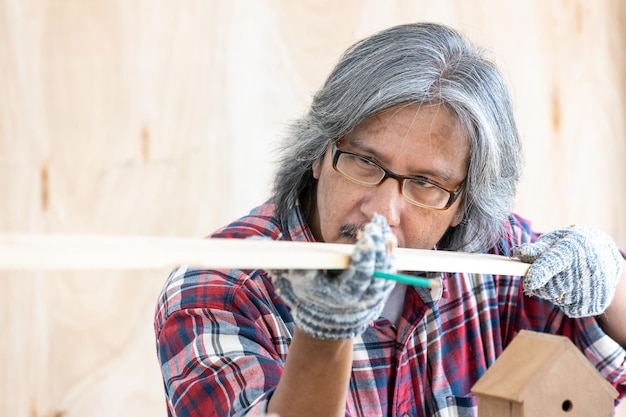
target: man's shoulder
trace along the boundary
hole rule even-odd
[[[272,202],[267,202],[254,208],[247,214],[225,226],[220,228],[211,234],[209,237],[214,238],[238,238],[261,237],[265,237],[273,239],[281,239],[283,232],[280,220],[277,216],[275,206]]]
[[[512,249],[524,243],[533,242],[538,237],[537,233],[533,230],[531,221],[515,213],[511,213],[508,217],[504,225],[502,234],[500,235],[496,246],[489,252],[509,256],[511,255]]]
[[[254,208],[246,215],[212,233],[209,237],[214,238],[247,238],[254,237],[267,238],[275,240],[304,241],[315,241],[306,220],[301,211],[299,203],[293,206],[289,212],[283,216],[278,216],[275,204],[270,200],[265,203]]]
[[[511,213],[508,218],[507,227],[506,225],[507,230],[515,231],[520,235],[530,235],[534,233],[532,229],[532,222],[528,219],[516,213]]]

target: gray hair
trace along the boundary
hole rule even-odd
[[[322,87],[314,96],[309,111],[290,126],[289,134],[281,149],[282,153],[274,181],[273,196],[278,215],[283,219],[299,198],[313,202],[316,182],[312,175],[312,162],[323,156],[330,142],[339,140],[367,118],[393,106],[417,103],[446,105],[458,118],[468,133],[470,145],[469,166],[459,209],[463,211],[463,221],[456,227],[450,228],[439,243],[439,249],[481,251],[492,247],[504,231],[504,226],[512,209],[522,164],[521,147],[506,84],[496,65],[486,57],[486,53],[456,31],[443,25],[431,23],[417,23],[395,26],[356,43],[346,51]]]

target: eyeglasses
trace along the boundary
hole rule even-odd
[[[358,184],[370,187],[375,187],[379,185],[387,178],[392,178],[398,181],[400,185],[401,193],[406,200],[415,205],[422,207],[439,210],[446,210],[455,202],[462,190],[464,182],[455,190],[449,190],[433,182],[425,177],[418,176],[412,177],[395,174],[383,167],[372,158],[337,148],[337,143],[333,143],[332,152],[334,169],[348,179]]]

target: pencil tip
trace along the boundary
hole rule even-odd
[[[442,288],[441,281],[438,279],[430,279],[429,282],[429,286],[431,290],[434,290],[438,291]]]

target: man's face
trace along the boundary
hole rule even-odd
[[[382,166],[395,173],[408,176],[423,176],[449,190],[454,190],[461,185],[467,175],[469,147],[466,133],[454,115],[444,106],[415,105],[392,108],[365,120],[341,140],[340,149],[373,158]],[[458,204],[464,196],[460,196],[455,203],[446,210],[436,210],[416,206],[403,197],[397,180],[388,178],[376,187],[369,187],[354,183],[332,168],[332,148],[329,146],[324,156],[313,163],[313,175],[318,181],[315,205],[312,217],[309,221],[313,233],[318,241],[337,243],[355,243],[355,233],[377,213],[385,216],[401,247],[429,249],[435,245],[450,226],[456,226],[463,218]]]

